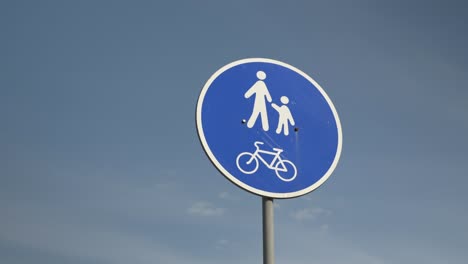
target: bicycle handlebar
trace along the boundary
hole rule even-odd
[[[253,144],[258,148],[259,148],[259,145],[263,145],[265,143],[263,142],[257,141]]]

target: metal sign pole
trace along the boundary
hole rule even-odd
[[[263,232],[263,264],[275,264],[274,257],[274,234],[273,211],[273,198],[262,197],[262,210]]]

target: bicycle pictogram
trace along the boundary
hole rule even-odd
[[[259,159],[267,168],[275,171],[278,178],[285,182],[289,182],[295,179],[297,175],[297,170],[295,166],[291,161],[282,159],[280,155],[283,151],[283,149],[273,148],[274,151],[269,151],[260,149],[260,145],[263,145],[264,143],[257,140],[254,144],[256,148],[254,153],[247,152],[243,152],[238,155],[236,161],[237,166],[240,171],[246,174],[253,174],[258,170],[259,166]],[[271,155],[274,156],[273,160],[269,163],[263,158],[261,154]]]

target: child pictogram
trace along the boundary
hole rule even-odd
[[[289,108],[287,105],[289,101],[288,97],[284,96],[283,95],[280,99],[280,100],[283,105],[279,106],[274,103],[271,104],[274,109],[278,112],[279,116],[278,127],[277,125],[276,133],[279,134],[283,131],[285,136],[289,135],[289,122],[293,127],[295,124],[295,122],[293,118]]]

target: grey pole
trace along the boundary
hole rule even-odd
[[[275,264],[274,255],[274,234],[273,211],[273,198],[262,197],[262,201],[263,235],[263,264]]]

